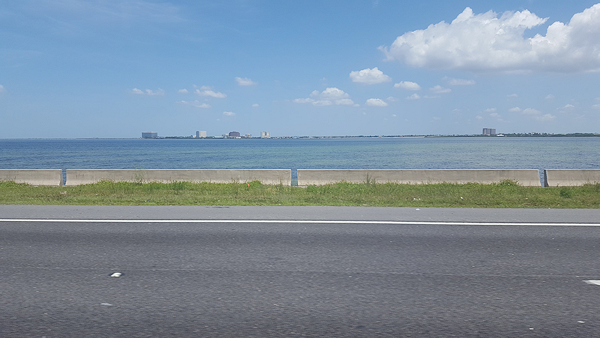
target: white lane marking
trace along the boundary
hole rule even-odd
[[[259,220],[255,219],[249,220],[237,219],[233,220],[215,219],[203,219],[199,220],[189,219],[170,220],[162,219],[158,220],[154,219],[0,219],[0,222],[38,222],[53,223],[57,222],[62,223],[281,223],[304,224],[379,224],[402,225],[463,225],[486,226],[532,226],[587,227],[600,227],[600,223],[538,223],[516,222],[444,222],[422,221],[371,221],[367,220],[363,221],[349,220]]]
[[[597,285],[599,285],[600,287],[600,280],[585,280],[584,282],[588,284]]]

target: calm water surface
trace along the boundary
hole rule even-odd
[[[194,169],[224,168],[241,169],[291,169],[295,179],[297,169],[443,169],[600,169],[600,137],[572,138],[565,137],[545,138],[465,138],[453,137],[449,138],[374,138],[340,139],[183,139],[175,140],[114,139],[24,140],[0,140],[0,169]]]

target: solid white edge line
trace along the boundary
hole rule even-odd
[[[402,225],[469,225],[492,226],[559,226],[582,227],[600,227],[600,223],[537,223],[515,222],[444,222],[422,221],[380,221],[332,220],[258,220],[254,219],[250,220],[234,219],[236,220],[215,219],[213,220],[209,219],[195,220],[191,219],[179,220],[131,219],[35,219],[0,219],[0,222],[19,222],[74,223],[275,223],[318,224],[379,224]]]

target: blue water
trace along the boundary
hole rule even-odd
[[[292,169],[292,177],[296,178],[296,169],[528,169],[600,169],[600,137],[508,138],[504,137],[474,138],[366,138],[344,139],[132,139],[0,140],[0,169],[199,169],[220,168],[243,169]]]

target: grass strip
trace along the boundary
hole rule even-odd
[[[296,187],[264,185],[257,181],[246,183],[199,183],[183,182],[161,183],[138,183],[103,181],[98,183],[86,185],[63,187],[32,186],[3,180],[0,184],[0,204],[61,205],[272,205],[295,206],[368,206],[406,207],[517,208],[600,208],[600,184],[587,185],[576,187],[523,187],[512,181],[505,181],[495,184],[454,184],[448,183],[420,185],[385,183],[339,183],[321,186]]]

